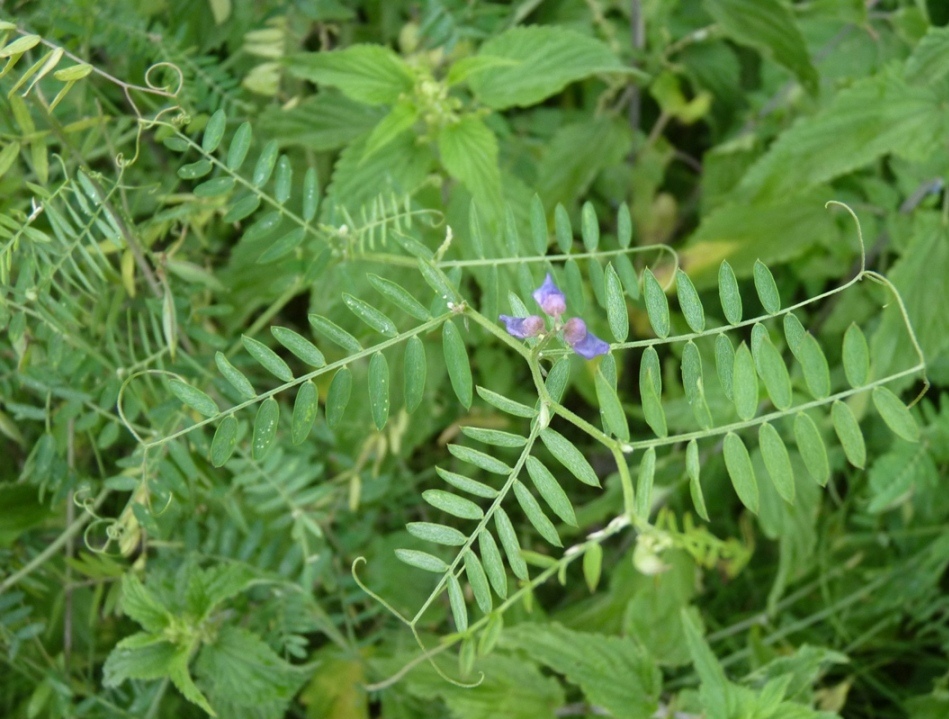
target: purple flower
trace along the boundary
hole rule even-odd
[[[566,311],[566,299],[564,294],[556,285],[550,273],[548,273],[542,285],[532,293],[533,297],[547,315],[558,318]]]
[[[585,322],[579,318],[572,318],[564,324],[563,335],[564,339],[576,353],[588,360],[600,355],[608,353],[610,348],[609,344],[588,331]]]
[[[518,339],[524,339],[537,336],[544,330],[545,326],[544,320],[539,316],[534,315],[522,318],[514,317],[500,314],[499,319],[506,325],[506,329],[509,334]]]

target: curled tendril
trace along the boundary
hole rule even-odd
[[[174,63],[167,61],[162,61],[152,65],[145,71],[144,80],[148,88],[157,91],[168,94],[173,97],[177,97],[184,87],[184,76],[182,70]],[[177,78],[177,86],[173,90],[168,86],[160,85],[152,79],[152,73],[163,68],[170,68]]]
[[[83,544],[92,554],[105,555],[110,554],[109,549],[114,540],[111,535],[116,533],[111,530],[112,525],[118,524],[117,520],[98,518],[85,527],[83,534]],[[103,524],[106,525],[105,533],[106,537],[105,543],[101,546],[95,546],[92,541],[91,534],[96,528]]]

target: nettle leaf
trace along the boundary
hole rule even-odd
[[[492,588],[501,599],[506,599],[508,591],[507,578],[499,548],[493,536],[486,528],[479,533],[479,548],[484,569]]]
[[[541,461],[530,455],[526,462],[528,473],[537,491],[558,517],[566,523],[572,526],[578,526],[574,510],[566,493],[550,471]]]
[[[472,501],[443,490],[432,489],[422,492],[423,499],[434,507],[453,516],[464,519],[477,520],[483,517],[483,510]]]
[[[472,590],[475,600],[482,612],[489,614],[493,607],[491,593],[486,575],[479,559],[471,550],[465,551],[463,557],[465,568],[465,573]]]
[[[920,430],[912,414],[905,404],[888,388],[880,386],[875,388],[872,393],[873,402],[881,417],[894,434],[910,442],[918,442],[920,437]]]
[[[480,451],[459,445],[449,443],[448,448],[449,452],[461,461],[471,464],[493,474],[508,475],[511,471],[511,467],[502,461]]]
[[[830,476],[830,467],[825,446],[819,430],[813,420],[806,413],[800,412],[795,416],[794,427],[795,440],[806,468],[813,479],[821,486],[826,486]]]
[[[412,128],[419,116],[419,109],[413,100],[402,99],[391,109],[389,113],[376,124],[366,141],[364,155],[366,159],[393,141],[400,135]]]
[[[626,416],[616,390],[611,382],[607,380],[600,368],[597,368],[594,378],[597,397],[604,419],[609,430],[621,441],[626,442],[630,441],[630,434]]]
[[[254,460],[260,460],[266,457],[272,449],[279,421],[279,404],[273,397],[269,397],[261,403],[256,415],[253,428],[252,449],[252,456]]]
[[[736,276],[731,266],[727,261],[723,261],[720,267],[719,276],[719,292],[721,304],[727,321],[732,325],[736,325],[742,321],[742,301]]]
[[[448,565],[442,560],[430,554],[418,550],[400,549],[396,549],[395,554],[398,559],[406,564],[429,572],[438,573],[445,573],[448,569]]]
[[[313,367],[320,368],[326,365],[325,358],[318,348],[306,338],[294,331],[284,327],[272,326],[271,333],[278,342],[303,362]]]
[[[149,632],[158,633],[164,631],[172,620],[172,616],[153,593],[148,590],[134,574],[124,574],[122,578],[122,611]]]
[[[548,427],[542,431],[540,435],[541,440],[554,457],[580,481],[590,486],[599,487],[600,483],[595,472],[580,450],[562,435]]]
[[[754,280],[758,295],[763,307],[768,314],[777,314],[781,307],[780,295],[774,278],[769,268],[759,260],[756,260],[753,270]]]
[[[676,269],[676,289],[680,308],[687,323],[693,332],[700,333],[705,330],[705,320],[704,309],[697,291],[689,276],[680,269]]]
[[[668,336],[670,329],[670,315],[668,301],[664,291],[650,269],[646,268],[643,273],[643,293],[648,317],[657,337],[664,338]]]
[[[370,284],[380,293],[405,312],[419,320],[424,321],[431,318],[430,312],[405,289],[396,283],[374,274],[366,274]]]
[[[291,74],[322,86],[327,85],[339,88],[348,98],[371,105],[395,104],[402,93],[411,94],[415,80],[411,71],[396,53],[385,46],[362,44],[331,52],[305,53],[290,57],[285,61]]]
[[[443,348],[446,365],[452,387],[458,399],[466,409],[470,409],[473,397],[473,383],[470,363],[464,341],[460,332],[453,321],[449,320],[443,324]]]
[[[748,452],[742,440],[734,432],[729,432],[724,439],[723,452],[728,472],[739,498],[744,505],[753,512],[757,514],[759,505],[759,493],[752,463]]]
[[[505,397],[481,386],[476,386],[476,391],[483,400],[494,407],[508,414],[520,417],[529,418],[535,417],[537,413],[535,409]]]
[[[342,367],[335,374],[328,389],[325,409],[327,425],[331,428],[337,427],[344,414],[351,395],[353,381],[351,370],[347,367]]]
[[[690,481],[690,492],[694,507],[701,518],[708,522],[709,519],[704,497],[700,482],[700,462],[697,441],[693,439],[687,444],[686,455],[686,471]]]
[[[427,374],[427,360],[423,342],[416,336],[412,336],[406,343],[404,362],[404,394],[406,409],[410,414],[419,407],[423,398]]]
[[[499,539],[513,573],[519,578],[526,581],[529,577],[527,566],[522,556],[520,546],[512,522],[503,508],[499,507],[495,510],[494,517]]]
[[[828,364],[825,356],[818,342],[810,333],[806,333],[801,342],[798,349],[797,358],[802,367],[806,383],[810,392],[815,398],[820,399],[827,397],[830,393],[830,377]]]
[[[394,323],[385,314],[363,301],[347,293],[342,293],[343,300],[349,310],[367,325],[376,331],[388,337],[393,337],[397,335],[398,331]]]
[[[605,274],[605,294],[607,315],[610,328],[617,342],[624,342],[628,339],[629,327],[629,318],[622,283],[612,264],[608,264]]]
[[[448,484],[460,490],[483,498],[492,499],[498,496],[498,491],[491,487],[481,482],[472,479],[465,476],[436,467],[437,474]]]
[[[425,541],[448,546],[461,546],[466,543],[467,537],[461,532],[454,528],[439,524],[427,522],[411,522],[406,525],[407,531],[414,536]]]
[[[464,184],[475,199],[487,208],[499,207],[501,200],[501,179],[498,161],[498,142],[496,136],[478,116],[470,114],[463,116],[458,122],[444,126],[438,136],[438,146],[442,163],[450,175]]]
[[[759,429],[759,444],[763,460],[769,475],[779,495],[787,502],[793,504],[795,496],[795,487],[792,466],[786,446],[776,429],[768,423],[763,423]]]
[[[732,390],[734,403],[739,417],[744,421],[748,421],[754,417],[757,411],[758,399],[758,382],[753,356],[746,343],[742,342],[735,356],[732,379]]]
[[[862,331],[856,324],[852,323],[845,333],[843,342],[842,361],[848,382],[854,388],[862,386],[867,382],[869,374],[869,351],[867,341]]]
[[[297,393],[294,405],[291,422],[291,442],[295,445],[301,444],[309,435],[318,413],[318,391],[316,387],[310,380],[300,385]]]
[[[214,400],[208,395],[202,391],[177,379],[171,379],[168,383],[170,391],[184,404],[206,417],[215,417],[220,411]]]
[[[390,398],[389,393],[389,386],[390,376],[387,362],[382,352],[375,352],[372,357],[369,366],[369,400],[372,417],[377,430],[381,431],[386,425],[389,413]]]
[[[309,314],[308,319],[312,327],[318,332],[348,352],[354,353],[359,352],[363,349],[361,344],[349,333],[328,319],[319,315],[313,314]]]
[[[851,408],[845,402],[835,401],[831,409],[831,415],[835,431],[848,460],[853,465],[861,469],[865,467],[866,459],[866,448],[864,438],[858,422]]]
[[[562,90],[569,83],[601,72],[624,72],[623,64],[605,44],[589,36],[559,27],[549,26],[515,27],[493,37],[481,46],[478,57],[489,57],[504,61],[474,71],[469,77],[469,85],[480,102],[495,110],[534,105]]]
[[[545,514],[537,501],[527,487],[519,481],[515,481],[513,488],[517,500],[528,519],[540,535],[551,544],[558,547],[563,545],[553,524]]]
[[[238,423],[235,417],[229,415],[223,419],[216,429],[209,451],[209,457],[213,466],[218,468],[224,465],[232,455],[236,447]]]
[[[635,500],[636,506],[636,514],[642,518],[648,520],[652,505],[652,494],[656,464],[656,454],[655,447],[650,446],[643,454],[638,471]]]
[[[293,374],[286,362],[281,358],[271,349],[259,341],[242,334],[242,342],[245,348],[251,356],[267,370],[276,377],[286,382],[291,382],[294,378]]]

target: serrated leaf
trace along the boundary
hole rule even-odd
[[[764,339],[760,345],[758,355],[757,367],[766,389],[775,407],[782,410],[786,409],[792,405],[792,391],[790,379],[787,368],[781,355],[769,339]]]
[[[406,564],[429,572],[438,573],[445,573],[448,569],[448,565],[442,560],[430,554],[418,550],[400,549],[396,549],[395,554],[398,559]]]
[[[758,403],[758,382],[753,357],[746,343],[742,342],[735,356],[732,380],[732,390],[734,402],[738,416],[744,421],[748,421],[756,415]]]
[[[670,329],[670,318],[668,301],[664,291],[650,269],[646,268],[643,273],[643,292],[647,313],[651,324],[657,336],[663,338],[668,336]]]
[[[781,307],[780,295],[774,278],[769,268],[759,260],[756,260],[753,271],[755,286],[760,300],[767,314],[777,314]]]
[[[242,344],[250,355],[262,366],[272,374],[283,381],[289,382],[295,378],[287,363],[272,350],[261,342],[245,335],[242,335]]]
[[[348,332],[337,325],[330,320],[322,316],[314,314],[309,314],[308,319],[312,327],[318,332],[348,352],[353,353],[359,352],[363,349],[361,344]]]
[[[594,374],[596,392],[599,405],[610,432],[623,442],[628,442],[630,438],[629,428],[624,410],[616,391],[612,385],[603,375],[602,371],[598,368]]]
[[[582,205],[581,216],[581,230],[583,242],[587,252],[594,252],[598,249],[600,236],[600,231],[598,219],[594,208],[591,202],[587,201]]]
[[[343,300],[347,307],[360,319],[371,328],[380,333],[389,337],[395,337],[398,333],[397,326],[383,313],[365,302],[347,293],[342,293]]]
[[[449,320],[443,324],[443,348],[446,365],[452,387],[458,399],[466,409],[470,409],[473,397],[473,384],[470,364],[466,347],[460,332],[453,321]]]
[[[826,397],[830,394],[830,375],[827,360],[818,342],[810,333],[806,333],[799,346],[797,357],[802,367],[805,380],[809,390],[815,398],[820,399]]]
[[[389,413],[390,398],[389,393],[389,371],[387,362],[382,352],[375,352],[371,358],[369,368],[369,397],[370,409],[376,429],[381,431],[386,425]]]
[[[724,314],[729,324],[735,325],[741,322],[742,314],[742,302],[736,276],[731,266],[727,261],[723,261],[720,267],[719,276],[719,295]]]
[[[853,465],[861,469],[865,467],[866,459],[866,447],[863,435],[858,422],[849,405],[840,401],[835,401],[832,406],[831,413],[834,428],[848,461]]]
[[[236,419],[230,414],[221,421],[216,430],[210,446],[209,457],[213,466],[218,468],[224,465],[232,455],[236,447],[238,423]]]
[[[776,429],[768,423],[763,423],[759,429],[759,445],[764,463],[770,477],[778,493],[786,502],[793,504],[795,497],[795,486],[792,466],[786,446]]]
[[[653,368],[648,368],[645,377],[641,379],[640,386],[642,409],[645,420],[657,437],[665,437],[668,433],[665,415],[659,395],[656,390],[656,384],[653,378]]]
[[[844,335],[842,357],[842,361],[847,379],[850,385],[856,388],[866,384],[869,374],[869,351],[866,339],[862,331],[857,325],[852,323]]]
[[[260,405],[256,414],[253,427],[252,448],[252,458],[258,461],[267,456],[272,448],[278,426],[279,416],[279,403],[272,397],[268,397]]]
[[[252,136],[252,128],[250,122],[243,122],[238,128],[229,146],[226,161],[226,165],[229,170],[234,171],[238,171],[245,160],[251,144]]]
[[[219,371],[224,378],[235,388],[240,395],[248,399],[256,398],[256,392],[247,378],[238,370],[234,367],[222,352],[218,351],[215,355],[215,361]]]
[[[830,476],[830,468],[825,446],[819,431],[813,420],[806,414],[800,412],[795,416],[794,427],[795,441],[808,472],[815,481],[821,486],[826,486]]]
[[[463,554],[466,576],[474,594],[475,600],[482,612],[486,614],[490,613],[493,607],[491,594],[486,575],[479,559],[470,549]]]
[[[202,148],[206,154],[211,154],[217,149],[223,137],[226,126],[226,114],[223,109],[219,109],[210,118],[207,123],[202,140]]]
[[[537,413],[535,409],[510,399],[481,386],[476,386],[476,390],[478,394],[485,402],[502,411],[515,416],[527,418],[533,418]]]
[[[516,533],[510,519],[503,508],[498,507],[495,511],[494,517],[499,539],[513,573],[520,579],[526,581],[529,577],[527,566],[522,556]]]
[[[206,417],[215,417],[220,411],[215,401],[208,395],[202,391],[177,379],[171,379],[168,384],[171,391],[182,403]]]
[[[404,288],[393,282],[373,274],[368,274],[367,277],[370,283],[375,289],[405,312],[419,320],[425,321],[431,318],[429,311],[420,303]]]
[[[449,444],[448,449],[450,453],[460,460],[478,467],[490,473],[505,475],[511,473],[511,467],[502,461],[483,452],[459,445],[453,444]]]
[[[438,134],[438,147],[442,163],[449,175],[462,182],[476,200],[486,207],[497,207],[501,201],[501,177],[498,161],[498,139],[480,117],[472,113],[462,116],[458,122],[446,124]]]
[[[459,490],[481,497],[492,499],[498,496],[498,491],[491,487],[481,482],[469,478],[465,476],[436,467],[436,472],[445,482]]]
[[[320,368],[326,365],[324,356],[317,347],[304,337],[296,332],[287,328],[276,326],[271,326],[271,333],[278,342],[303,362],[313,367]]]
[[[651,446],[643,453],[638,470],[635,500],[636,514],[644,520],[648,520],[652,505],[652,493],[654,481],[656,464],[656,455],[655,448]]]
[[[583,575],[588,588],[591,593],[595,592],[600,580],[602,570],[603,552],[601,544],[591,544],[585,552],[582,562]]]
[[[696,511],[703,520],[709,521],[708,514],[700,481],[700,461],[696,439],[691,439],[687,446],[686,453],[686,471],[689,478],[691,498]]]
[[[749,454],[742,440],[734,432],[729,432],[724,439],[723,451],[727,469],[733,485],[739,498],[744,505],[754,513],[758,513],[759,497],[757,483]]]
[[[469,500],[444,490],[431,489],[422,492],[422,498],[432,506],[453,516],[464,519],[477,520],[483,518],[483,511],[478,505]]]
[[[295,445],[302,443],[308,437],[318,413],[318,390],[312,382],[308,381],[300,385],[295,399],[291,423],[291,442]]]
[[[529,521],[543,538],[552,545],[560,547],[562,543],[553,524],[545,514],[537,501],[526,486],[519,481],[515,481],[513,488],[517,500]]]
[[[495,446],[511,448],[518,448],[523,446],[528,442],[526,438],[520,435],[498,430],[470,426],[466,426],[462,428],[462,433],[466,436],[476,441]]]
[[[294,75],[320,85],[327,85],[339,88],[348,98],[370,105],[395,104],[403,93],[411,95],[414,82],[413,74],[399,56],[388,48],[380,45],[358,44],[334,52],[305,53],[291,57],[287,62],[290,72]]]
[[[484,569],[493,590],[502,599],[506,599],[508,590],[506,574],[499,549],[492,534],[485,528],[479,533],[479,548]]]
[[[447,546],[463,546],[467,541],[467,537],[461,532],[454,528],[439,524],[427,522],[411,522],[406,525],[407,531],[412,535],[420,539],[434,543]]]
[[[905,404],[892,391],[885,387],[879,386],[874,389],[872,393],[873,402],[881,417],[894,434],[910,442],[918,442],[920,437],[920,431],[915,419]]]
[[[417,409],[423,399],[427,373],[427,361],[423,342],[416,336],[411,336],[406,343],[404,363],[404,393],[407,412],[412,413]]]
[[[574,510],[564,490],[546,466],[539,460],[532,456],[528,456],[526,463],[528,473],[537,491],[558,517],[571,526],[578,526]]]
[[[624,342],[628,339],[629,327],[629,321],[627,308],[621,280],[611,264],[607,266],[605,277],[605,290],[607,315],[610,328],[617,342]]]
[[[705,320],[704,309],[697,291],[688,275],[680,269],[676,270],[676,287],[679,304],[684,317],[690,328],[697,333],[703,332],[705,328]]]
[[[595,472],[580,450],[562,435],[548,427],[540,433],[540,438],[551,454],[581,482],[590,486],[599,487],[600,483]]]
[[[452,616],[455,626],[457,632],[462,633],[466,632],[468,628],[468,616],[466,603],[464,597],[463,591],[457,578],[453,573],[449,573],[447,579],[447,588]]]
[[[352,389],[352,371],[347,367],[342,367],[335,374],[328,389],[325,408],[327,425],[331,428],[337,427],[344,414],[350,398]]]

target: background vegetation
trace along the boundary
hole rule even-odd
[[[563,717],[949,717],[946,495],[941,482],[949,457],[949,201],[946,194],[949,7],[935,0],[526,0],[510,3],[469,0],[0,1],[0,657],[0,713],[8,717]],[[519,341],[496,318],[541,313],[531,296],[549,271],[566,295],[567,310],[612,348],[588,362],[565,346],[557,333]]]

